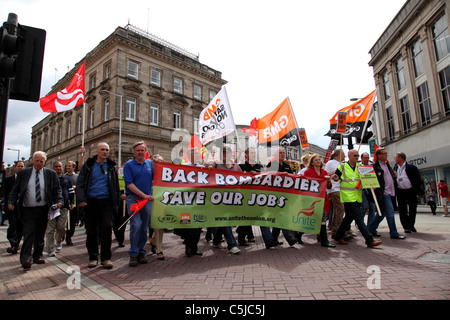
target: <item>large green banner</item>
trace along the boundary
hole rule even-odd
[[[322,179],[313,179],[298,175],[275,172],[265,172],[256,174],[181,165],[160,162],[155,165],[155,174],[153,184],[153,193],[154,199],[152,207],[151,224],[152,228],[195,228],[229,226],[242,226],[251,225],[281,228],[315,234],[319,233],[322,218],[324,202],[326,191],[326,181]]]

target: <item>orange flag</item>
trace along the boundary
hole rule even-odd
[[[206,151],[206,149],[202,143],[199,138],[196,134],[194,134],[191,139],[190,143],[186,149],[184,155],[183,159],[181,163],[182,164],[189,162],[190,160],[187,153],[191,149],[197,149],[200,156],[199,160],[203,159]]]
[[[278,141],[279,145],[284,146],[300,146],[300,141],[294,114],[293,114],[289,99],[287,97],[276,109],[257,121],[258,135],[258,140],[259,144],[264,144]]]
[[[365,124],[369,116],[370,112],[375,96],[376,90],[370,93],[370,94],[363,98],[346,107],[339,110],[335,114],[330,120],[330,130],[326,135],[336,139],[337,128],[338,124],[338,116],[339,112],[347,112],[346,123],[346,129],[345,136],[350,136],[354,137],[361,138],[361,134],[363,133]]]

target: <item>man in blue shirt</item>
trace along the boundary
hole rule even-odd
[[[135,214],[130,220],[130,248],[128,252],[130,257],[129,266],[134,267],[139,264],[144,264],[148,262],[145,258],[146,251],[143,249],[147,241],[147,229],[150,223],[151,211],[151,201],[153,201],[152,190],[152,186],[154,170],[152,161],[144,159],[147,149],[144,141],[138,141],[133,146],[134,156],[133,160],[126,162],[124,166],[124,179],[126,188],[125,190],[127,202],[127,208],[130,215],[134,213],[130,209],[131,205],[139,201],[147,199],[149,200],[144,207]]]

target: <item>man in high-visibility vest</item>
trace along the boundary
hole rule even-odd
[[[341,183],[340,188],[340,200],[344,203],[345,211],[345,216],[334,238],[339,244],[349,244],[343,238],[346,231],[350,229],[351,223],[355,220],[359,230],[365,239],[366,245],[369,247],[379,246],[382,242],[374,239],[373,238],[364,222],[364,213],[361,208],[362,198],[362,191],[360,187],[360,176],[357,168],[360,164],[358,162],[359,155],[357,150],[352,149],[348,151],[348,161],[339,165],[335,173],[331,178],[337,182],[340,178]]]

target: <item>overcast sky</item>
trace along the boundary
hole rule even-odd
[[[341,1],[331,0],[314,1],[298,0],[230,0],[226,1],[204,0],[123,1],[85,0],[70,1],[62,0],[0,0],[0,22],[6,21],[9,12],[17,13],[19,24],[45,29],[47,33],[41,91],[41,97],[47,95],[53,84],[119,26],[124,27],[128,22],[200,56],[200,62],[222,72],[222,77],[228,81],[227,91],[236,124],[249,124],[254,117],[260,118],[270,112],[288,96],[292,104],[298,125],[305,128],[309,142],[327,149],[330,139],[323,136],[329,130],[329,120],[336,111],[351,104],[350,98],[362,98],[375,89],[372,69],[368,64],[370,58],[369,51],[404,4],[406,0],[345,0]],[[5,165],[17,159],[18,151],[10,151],[5,148],[20,149],[20,156],[28,158],[30,154],[31,127],[47,115],[41,111],[38,102],[34,103],[10,100],[5,143],[4,159]]]

